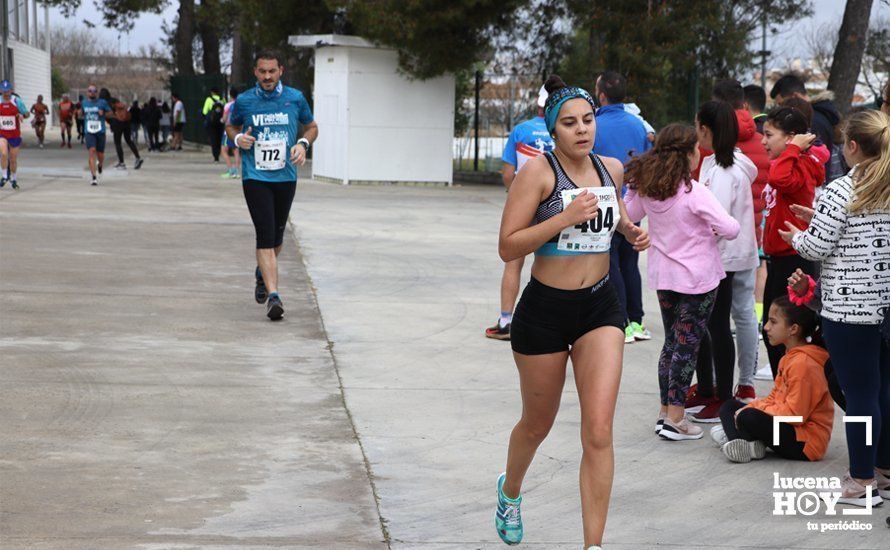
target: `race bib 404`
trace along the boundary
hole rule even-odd
[[[88,120],[86,123],[86,129],[88,133],[99,133],[102,129],[102,122],[99,120]]]
[[[566,228],[561,232],[557,246],[558,250],[582,252],[601,253],[609,251],[612,237],[620,219],[617,197],[614,187],[587,187],[589,188],[575,189],[562,191],[563,210],[584,190],[597,196],[599,209],[596,217],[584,223]]]
[[[255,142],[255,168],[258,170],[279,170],[285,167],[287,157],[286,140],[259,140]]]

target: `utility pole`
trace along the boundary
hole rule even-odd
[[[0,0],[0,10],[2,10],[2,17],[0,17],[0,45],[0,69],[0,79],[9,79],[8,70],[8,45],[9,23],[9,9],[8,0]]]
[[[767,49],[767,13],[770,2],[769,0],[765,0],[762,5],[761,21],[762,39],[762,47],[760,52],[758,52],[761,57],[761,87],[766,91],[766,76],[767,58],[770,53]]]
[[[475,71],[475,102],[474,125],[474,147],[474,171],[478,171],[479,167],[479,155],[480,145],[479,141],[480,117],[480,94],[482,74],[480,70]]]

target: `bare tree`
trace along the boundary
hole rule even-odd
[[[873,0],[847,0],[845,10],[832,60],[828,89],[835,93],[835,101],[839,110],[843,113],[850,109],[851,100],[858,78],[863,55],[865,51],[866,41],[869,25],[869,21]]]
[[[866,36],[866,41],[857,79],[851,92],[851,100],[856,84],[866,86],[875,95],[879,94],[890,79],[890,20],[884,16],[880,16],[872,22]],[[826,23],[818,26],[814,25],[806,35],[807,53],[811,60],[815,69],[825,75],[830,74],[833,63],[833,51],[831,45],[838,42],[839,26]]]

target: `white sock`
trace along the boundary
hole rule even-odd
[[[10,180],[12,181],[16,181],[16,174],[15,172],[11,172],[10,176]]]
[[[512,322],[512,316],[513,316],[512,312],[501,312],[499,319],[498,324],[501,329],[505,327]]]

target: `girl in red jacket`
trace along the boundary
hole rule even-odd
[[[793,204],[812,206],[815,196],[815,188],[823,182],[825,174],[824,161],[809,150],[817,136],[808,132],[806,116],[793,107],[780,107],[770,112],[764,125],[763,144],[771,160],[768,183],[764,191],[766,202],[766,221],[763,239],[763,248],[768,257],[767,264],[767,277],[764,293],[764,310],[768,311],[773,300],[786,293],[787,278],[798,269],[808,272],[814,272],[813,262],[803,259],[780,237],[779,230],[786,230],[785,223],[790,222],[803,231],[807,226],[790,210]],[[785,349],[783,345],[772,346],[764,330],[764,341],[774,379]]]

